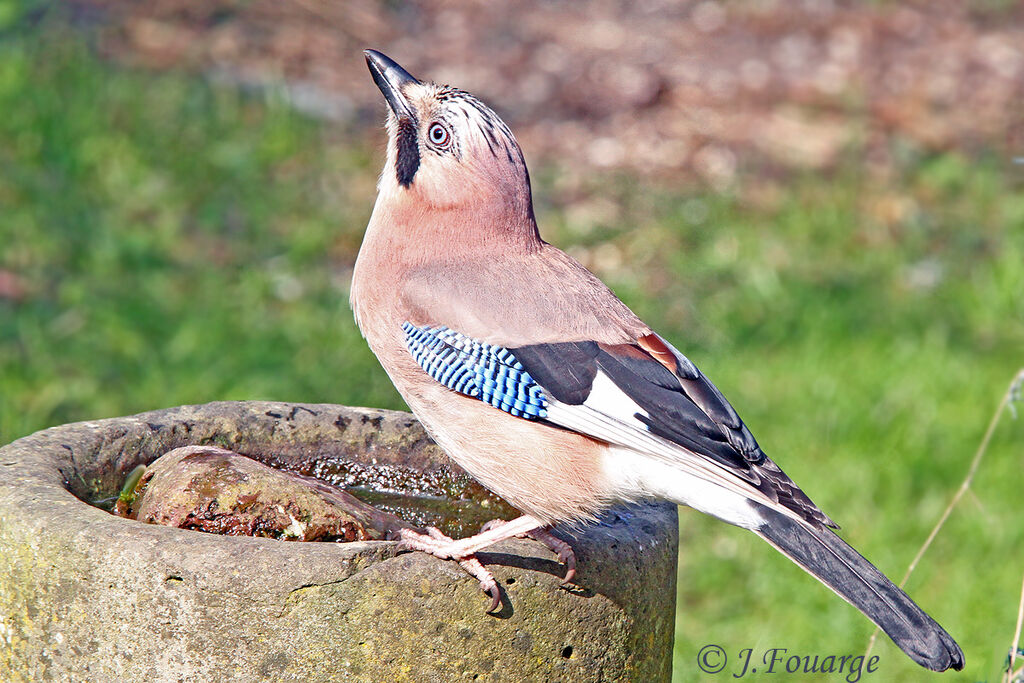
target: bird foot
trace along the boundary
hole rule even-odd
[[[576,557],[571,545],[551,534],[550,527],[543,527],[522,533],[516,534],[516,537],[524,538],[528,537],[541,543],[557,555],[559,561],[566,566],[566,572],[562,580],[562,585],[572,584],[576,574]],[[487,522],[480,531],[488,531],[506,524],[506,520],[497,519]]]
[[[407,529],[402,529],[399,533],[400,540],[399,544],[402,549],[423,551],[441,559],[452,559],[457,561],[464,570],[479,581],[481,589],[490,595],[492,602],[486,612],[493,612],[497,610],[501,603],[500,591],[496,580],[490,572],[480,562],[472,552],[466,553],[460,549],[458,542],[444,534],[439,530],[433,527],[427,527],[427,534],[423,534]]]
[[[479,550],[500,541],[538,530],[544,525],[530,516],[525,515],[514,520],[494,525],[473,536],[458,540],[451,539],[436,528],[428,527],[426,535],[409,529],[402,529],[399,533],[399,549],[423,551],[441,559],[457,560],[463,569],[479,581],[482,589],[491,596],[492,602],[488,612],[493,612],[499,607],[501,600],[499,587],[493,576],[476,558],[475,553]]]

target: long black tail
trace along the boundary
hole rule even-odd
[[[962,669],[964,662],[963,653],[951,636],[865,558],[828,529],[814,529],[772,509],[755,504],[766,520],[765,525],[755,531],[784,554],[862,612],[883,630],[909,657],[922,666],[935,671],[943,671],[949,668]]]

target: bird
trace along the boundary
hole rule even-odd
[[[459,562],[492,598],[490,612],[499,606],[500,588],[474,554],[499,541],[528,534],[548,545],[567,566],[566,580],[572,580],[576,561],[569,544],[550,534],[553,526],[584,527],[613,505],[667,499],[753,532],[874,621],[913,661],[931,670],[962,669],[965,655],[952,637],[890,580],[834,532],[838,527],[765,453],[724,395],[684,354],[643,322],[590,271],[540,236],[533,207],[530,177],[522,151],[511,130],[492,109],[465,90],[418,79],[380,51],[364,50],[367,66],[387,105],[387,148],[376,199],[353,270],[350,301],[360,331],[406,403],[434,440],[464,470],[523,514],[518,518],[485,526],[480,533],[456,541],[436,529],[401,531],[400,548]]]

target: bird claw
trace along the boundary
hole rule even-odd
[[[560,562],[566,566],[566,573],[562,581],[562,585],[567,585],[572,583],[576,574],[576,557],[572,548],[569,544],[553,535],[548,529],[538,529],[527,533],[528,536],[542,543],[557,555]]]
[[[519,537],[528,537],[541,543],[556,554],[560,563],[566,565],[566,572],[561,582],[563,586],[573,583],[576,575],[576,556],[571,546],[566,542],[556,537],[546,528],[539,528],[516,536]],[[506,523],[505,520],[497,519],[485,523],[481,529],[482,532],[494,529]]]
[[[492,603],[486,611],[488,613],[496,612],[501,603],[501,594],[500,589],[496,580],[490,572],[479,561],[475,556],[470,556],[457,561],[464,570],[475,578],[479,580],[481,590],[489,594],[492,599]]]
[[[488,586],[482,579],[480,583],[481,588],[491,596],[492,601],[486,612],[488,614],[496,612],[501,605],[501,592],[495,580],[488,574],[490,585]]]

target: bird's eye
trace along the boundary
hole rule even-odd
[[[430,127],[428,131],[428,138],[430,142],[439,147],[446,147],[449,145],[451,138],[449,131],[443,124],[434,122]]]

